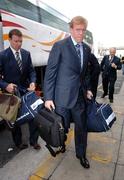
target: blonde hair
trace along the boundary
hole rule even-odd
[[[69,24],[70,28],[73,28],[73,25],[76,24],[77,25],[84,24],[87,29],[88,22],[87,19],[83,18],[85,17],[79,16],[77,16],[75,17],[71,20]]]

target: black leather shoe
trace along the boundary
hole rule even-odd
[[[33,144],[35,145],[29,144],[32,146],[33,146],[34,149],[39,150],[41,149],[41,146],[38,144]]]
[[[16,146],[18,147],[16,148],[19,148],[21,150],[28,148],[28,144],[21,144]]]
[[[87,169],[91,167],[90,166],[88,159],[85,157],[81,157],[81,158],[77,156],[76,156],[80,161],[80,163],[83,167]]]
[[[110,103],[113,103],[113,99],[110,99]]]

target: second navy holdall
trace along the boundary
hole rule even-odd
[[[93,100],[89,100],[91,101],[88,101],[87,108],[87,128],[88,132],[105,132],[107,131],[111,128],[113,124],[116,120],[116,118],[115,114],[112,109],[110,105],[109,104],[101,103],[101,104]]]

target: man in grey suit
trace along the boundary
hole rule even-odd
[[[70,126],[70,120],[73,119],[75,126],[75,142],[76,156],[80,161],[81,165],[85,168],[90,168],[89,162],[86,157],[87,136],[86,119],[86,98],[91,99],[92,95],[90,88],[89,78],[87,74],[88,70],[88,64],[91,55],[91,51],[90,47],[83,42],[83,38],[84,38],[87,26],[87,20],[80,16],[76,16],[71,20],[70,25],[70,30],[71,36],[54,44],[49,57],[45,75],[44,84],[44,91],[45,107],[51,110],[55,109],[56,113],[62,116],[64,121],[65,132],[67,133]]]

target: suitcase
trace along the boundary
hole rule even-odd
[[[50,152],[52,156],[56,157],[54,156],[59,153],[59,151],[55,152],[54,149],[55,148],[60,148],[64,146],[64,144],[66,137],[63,125],[62,117],[55,113],[55,112],[47,110],[48,109],[42,108],[38,114],[36,114],[34,121],[36,124],[38,128],[40,137],[46,142],[46,146]]]

